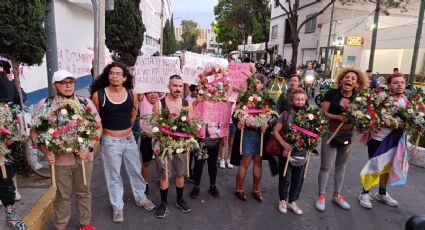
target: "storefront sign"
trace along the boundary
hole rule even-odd
[[[342,36],[337,36],[335,41],[334,45],[337,46],[341,47],[344,46],[344,36],[340,35]]]
[[[363,37],[357,36],[346,36],[345,39],[345,45],[350,46],[362,46],[363,44]]]

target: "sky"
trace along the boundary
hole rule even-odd
[[[212,22],[214,21],[214,6],[218,4],[218,0],[171,0],[171,5],[174,16],[174,22],[176,26],[180,24],[182,20],[192,20],[196,22],[203,27],[210,27]]]

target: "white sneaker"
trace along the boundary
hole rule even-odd
[[[370,209],[372,208],[372,205],[371,200],[372,200],[368,193],[361,193],[358,198],[360,202],[360,204],[363,208]]]
[[[295,202],[291,202],[293,203],[288,203],[288,209],[290,209],[296,214],[301,215],[303,212],[302,211]]]
[[[146,197],[143,201],[137,202],[136,203],[137,206],[145,209],[151,211],[149,210],[153,210],[155,207],[155,205],[147,198]]]
[[[0,207],[4,206],[3,205],[2,201],[0,201]]]
[[[385,203],[390,206],[392,207],[396,207],[398,206],[398,202],[391,197],[387,192],[386,195],[381,195],[378,193],[377,192],[374,196],[375,199],[381,202]]]
[[[118,210],[113,210],[113,216],[112,221],[115,223],[119,223],[123,222],[124,218],[123,216],[123,212],[124,211],[120,210],[116,209]]]
[[[279,202],[278,208],[281,213],[287,213],[287,205],[285,200],[283,200]]]
[[[225,160],[224,159],[220,159],[220,168],[222,168],[222,169],[226,168],[225,164]]]
[[[230,160],[227,160],[227,167],[230,169],[234,168],[233,167],[233,166],[230,162]]]
[[[15,201],[20,201],[22,198],[21,194],[16,190],[15,191]]]

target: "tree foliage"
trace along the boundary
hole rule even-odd
[[[135,63],[143,43],[143,35],[146,30],[143,23],[141,11],[139,8],[140,0],[115,0],[114,6],[114,10],[106,12],[105,25],[106,40],[105,43],[109,50],[112,51],[112,57],[114,61],[118,61],[130,66],[134,66]]]
[[[175,53],[176,49],[176,43],[174,27],[173,18],[172,16],[171,20],[167,19],[165,25],[163,29],[164,42],[163,47],[163,54],[165,55],[169,55]]]
[[[270,7],[270,2],[267,0],[219,0],[217,5],[214,8],[216,22],[213,26],[214,31],[217,35],[217,40],[223,43],[223,52],[228,53],[233,50],[237,49],[237,44],[244,44],[247,40],[247,36],[252,36],[253,43],[268,42],[269,38],[270,18],[271,14]]]
[[[46,36],[43,24],[44,24],[45,14],[45,0],[28,0],[24,1],[8,0],[2,0],[0,8],[0,17],[1,21],[0,32],[0,55],[10,59],[12,63],[15,80],[15,83],[19,92],[21,93],[19,74],[19,64],[34,65],[40,65],[41,64],[46,51]]]
[[[182,28],[182,47],[180,48],[190,51],[195,51],[196,47],[196,42],[200,33],[200,31],[197,23],[191,20],[182,20],[181,24]]]

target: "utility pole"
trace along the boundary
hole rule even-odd
[[[325,77],[329,76],[330,79],[330,64],[328,60],[329,58],[329,53],[330,43],[332,28],[333,18],[334,14],[335,2],[334,0],[332,4],[331,16],[329,28],[328,38],[326,50],[325,57],[325,73],[322,78],[324,81],[325,79]]]
[[[372,36],[371,47],[369,62],[369,67],[367,68],[373,71],[373,69],[374,60],[376,45],[377,36],[378,26],[379,17],[380,7],[380,1],[382,0],[377,0],[374,15],[374,24]]]
[[[92,5],[94,12],[94,45],[93,49],[94,53],[93,70],[93,75],[95,75],[91,77],[95,78],[100,75],[99,70],[98,60],[99,60],[99,36],[99,21],[100,15],[99,8],[99,4],[98,0],[92,0]]]
[[[57,45],[56,34],[55,23],[54,0],[47,0],[46,3],[45,29],[47,37],[46,63],[47,67],[48,83],[48,95],[53,96],[55,92],[52,85],[52,79],[54,72],[58,70],[58,64]]]
[[[98,43],[99,56],[98,63],[98,74],[100,75],[101,71],[102,72],[105,65],[105,0],[99,0],[99,29],[98,34],[99,38]]]
[[[415,80],[416,76],[415,76],[417,60],[418,56],[418,52],[421,38],[424,16],[425,0],[421,0],[420,9],[419,13],[417,29],[415,41],[413,54],[411,66],[411,69],[409,77],[409,83],[412,84]]]
[[[163,50],[164,34],[163,22],[164,14],[164,0],[161,0],[161,8],[160,21],[161,25],[160,26],[160,55],[163,55]]]

